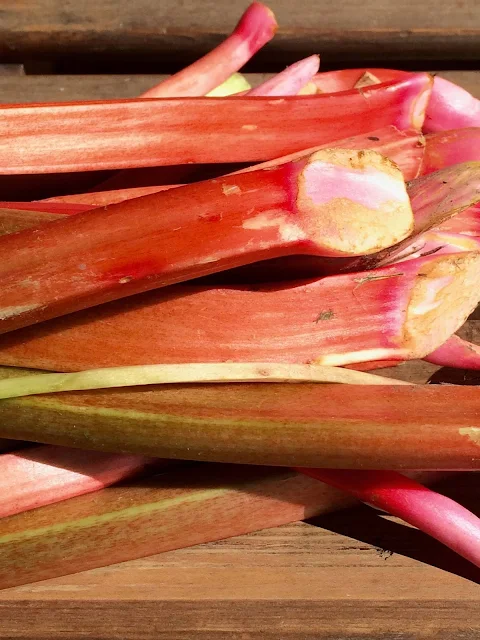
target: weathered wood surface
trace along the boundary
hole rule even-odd
[[[422,534],[392,518],[379,515],[365,507],[324,516],[310,521],[108,567],[0,592],[0,638],[39,640],[75,639],[122,640],[192,639],[219,640],[302,640],[309,637],[318,640],[411,640],[415,638],[442,640],[476,640],[480,637],[479,594],[480,573]],[[466,475],[446,481],[439,488],[479,512],[478,496],[480,476]]]
[[[139,95],[146,90],[158,83],[167,76],[159,74],[79,75],[30,75],[20,76],[4,75],[0,74],[0,102],[5,103],[70,101],[70,100],[131,98]],[[438,74],[461,85],[480,98],[480,71],[437,71]],[[271,74],[246,74],[247,78],[253,87]]]
[[[95,570],[0,592],[0,639],[49,640],[251,640],[411,640],[415,638],[434,640],[478,640],[480,636],[480,573],[430,539],[393,518],[382,516],[364,507],[318,518],[308,523],[300,523]],[[132,97],[158,81],[158,76],[58,77],[0,77],[1,96],[4,102]],[[439,488],[480,514],[480,474],[467,474],[445,481]],[[438,368],[417,361],[388,372],[393,375],[424,383]],[[480,72],[447,75],[480,96]],[[462,334],[478,342],[480,316],[475,314]]]
[[[57,60],[70,58],[70,64],[82,64],[76,57],[83,56],[98,65],[107,60],[141,58],[155,68],[170,71],[187,59],[191,59],[213,47],[227,35],[248,3],[228,0],[204,0],[200,3],[171,0],[139,0],[132,2],[125,0],[85,0],[80,3],[73,0],[3,0],[0,6],[0,60],[42,59],[52,57]],[[356,0],[346,0],[341,3],[307,0],[271,0],[268,4],[275,11],[280,27],[277,37],[257,58],[257,64],[278,66],[301,55],[317,51],[323,54],[325,65],[341,60],[355,64],[362,59],[403,60],[417,67],[426,61],[470,61],[479,59],[478,39],[480,32],[480,16],[477,0],[429,0],[423,3],[416,0],[369,0],[359,5]]]

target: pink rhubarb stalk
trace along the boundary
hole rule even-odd
[[[204,362],[280,362],[340,365],[371,360],[401,360],[424,357],[441,345],[461,326],[479,300],[480,252],[441,256],[431,256],[376,270],[279,285],[209,287],[182,285],[104,306],[2,336],[0,340],[0,364],[58,371],[70,371],[130,365]]]
[[[258,2],[254,2],[246,10],[230,36],[212,51],[194,63],[142,94],[143,98],[174,97],[192,97],[205,95],[228,79],[231,75],[245,65],[256,52],[273,38],[278,26],[273,13],[269,8]]]
[[[455,335],[453,335],[441,346],[424,358],[428,362],[442,366],[465,369],[476,370],[480,370],[480,347]]]
[[[451,499],[431,490],[414,480],[394,471],[362,471],[319,469],[302,469],[298,470],[307,475],[348,493],[360,500],[400,518],[436,539],[480,568],[480,519],[465,508]]]
[[[422,174],[427,174],[452,165],[469,161],[480,161],[480,127],[470,127],[472,128],[458,129],[444,132],[434,133],[425,136],[425,154],[422,169]]]
[[[423,121],[423,109],[429,97],[432,79],[428,74],[418,74],[398,83],[385,84],[339,94],[278,98],[211,98],[107,101],[103,102],[0,106],[0,158],[1,174],[18,174],[83,171],[196,163],[252,162],[265,160],[391,125],[403,130],[420,127]]]
[[[436,76],[434,82],[433,90],[429,101],[424,125],[424,129],[427,133],[467,127],[480,127],[480,101],[463,88],[443,78]]]
[[[132,476],[137,475],[149,468],[160,464],[159,460],[141,456],[103,453],[53,446],[36,446],[17,452],[0,455],[0,518],[16,514],[98,490]]]
[[[248,91],[245,95],[252,96],[286,96],[295,95],[310,82],[317,72],[320,64],[320,59],[318,55],[313,55],[293,64],[283,71],[254,88]]]
[[[61,219],[54,223],[0,238],[0,253],[3,257],[0,267],[0,333],[133,294],[265,259],[301,253],[323,256],[360,255],[394,244],[411,233],[413,217],[401,172],[388,160],[373,151],[327,150],[273,168],[253,171],[185,186],[127,201]]]

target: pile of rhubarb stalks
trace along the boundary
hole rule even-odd
[[[440,76],[387,69],[360,69],[319,72],[319,56],[305,58],[254,88],[238,72],[273,36],[277,26],[271,10],[256,2],[248,8],[227,40],[209,54],[136,99],[0,106],[0,283],[0,587],[4,588],[287,523],[361,501],[406,520],[480,567],[480,521],[476,514],[425,486],[448,473],[480,469],[480,410],[476,386],[415,385],[381,376],[381,370],[416,358],[447,367],[480,369],[480,349],[455,335],[480,301],[480,101]]]

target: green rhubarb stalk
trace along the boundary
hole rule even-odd
[[[0,380],[0,399],[12,398],[38,394],[163,384],[208,383],[253,382],[310,382],[375,385],[391,384],[395,385],[410,384],[399,380],[386,378],[358,371],[345,369],[339,367],[310,364],[266,363],[240,363],[223,362],[219,363],[195,363],[135,366],[104,368],[72,373],[47,373]]]
[[[466,386],[375,386],[363,385],[230,383],[214,384],[163,385],[130,389],[75,392],[0,400],[0,436],[87,449],[138,454],[166,458],[273,465],[336,468],[465,470],[480,468],[480,415],[478,411],[479,388]],[[20,369],[3,368],[1,378],[18,377],[30,373]]]

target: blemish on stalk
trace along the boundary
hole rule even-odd
[[[238,195],[242,193],[241,189],[236,185],[232,185],[224,184],[222,186],[222,191],[225,196],[236,195]]]
[[[118,284],[124,284],[129,283],[132,279],[132,277],[130,276],[129,276],[121,278],[118,282],[120,283]]]
[[[315,320],[315,324],[318,324],[318,322],[327,321],[333,319],[335,316],[333,309],[329,309],[323,311],[319,313]]]
[[[367,136],[367,139],[371,141],[380,141],[380,138],[375,136]]]
[[[14,317],[19,316],[23,314],[37,309],[42,306],[39,304],[33,304],[31,305],[26,305],[14,306],[6,307],[0,310],[0,320],[5,320]]]
[[[279,98],[281,99],[272,100],[267,103],[273,105],[278,104],[282,104],[286,101],[285,100],[284,98]]]
[[[251,124],[245,124],[247,125],[242,125],[242,130],[251,131],[253,131],[257,129],[258,127],[257,125]]]
[[[354,278],[353,281],[359,284],[355,288],[365,283],[370,281],[387,279],[401,276],[406,275],[402,272],[397,273],[386,275],[370,275],[359,278]]]
[[[464,434],[472,442],[476,445],[480,446],[480,428],[476,427],[464,427],[459,429],[459,434],[463,436]]]

